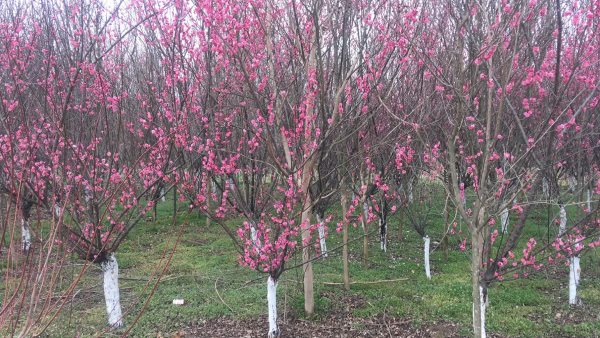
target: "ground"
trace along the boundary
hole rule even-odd
[[[171,203],[162,203],[157,221],[148,220],[133,231],[117,252],[121,275],[120,281],[123,310],[126,314],[125,328],[111,332],[106,328],[100,269],[91,265],[75,289],[72,299],[44,334],[49,337],[87,336],[120,336],[126,332],[133,337],[265,337],[267,329],[266,310],[266,275],[241,267],[231,241],[216,223],[207,225],[204,217],[195,213],[180,212],[176,226],[171,224]],[[367,267],[362,262],[362,231],[360,227],[351,228],[350,271],[353,284],[350,291],[344,291],[341,285],[330,285],[341,282],[341,250],[331,252],[329,258],[315,261],[316,315],[310,319],[303,316],[302,278],[300,269],[292,269],[282,274],[278,289],[279,326],[284,337],[461,337],[470,335],[471,310],[469,272],[469,253],[459,250],[460,235],[452,236],[449,258],[446,262],[440,249],[435,249],[431,256],[433,278],[429,282],[424,275],[422,260],[422,240],[401,216],[391,217],[389,227],[389,248],[387,253],[380,252],[376,235],[370,236],[370,258]],[[600,275],[599,252],[591,251],[582,260],[581,307],[567,306],[568,284],[568,267],[560,266],[523,279],[493,285],[489,292],[490,304],[487,320],[488,331],[492,337],[600,337]],[[548,219],[545,209],[537,212],[527,230],[529,236],[544,238]],[[427,230],[434,242],[441,238],[443,221],[439,212]],[[80,271],[82,262],[73,257],[65,267],[65,276],[76,275]],[[331,226],[327,245],[333,249],[339,246],[341,236]],[[287,266],[298,265],[300,256],[294,255]],[[184,299],[185,304],[180,306],[172,304],[173,299]],[[398,238],[398,226],[403,223],[402,242]],[[239,220],[228,220],[230,227],[238,224]]]

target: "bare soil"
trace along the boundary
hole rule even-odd
[[[318,320],[307,320],[296,318],[287,318],[287,322],[280,322],[280,337],[303,337],[310,338],[333,337],[339,338],[386,337],[430,337],[434,338],[451,337],[460,337],[457,333],[458,327],[451,323],[438,323],[426,328],[416,328],[411,325],[411,320],[381,315],[369,318],[361,318],[342,313],[334,313]],[[223,317],[199,322],[185,330],[179,332],[179,337],[238,337],[243,338],[266,337],[267,329],[267,317],[241,320]]]

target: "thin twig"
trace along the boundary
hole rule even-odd
[[[215,281],[214,287],[217,295],[218,297],[225,306],[235,315],[235,313],[229,305],[224,301],[219,292],[217,288],[217,284],[220,277],[217,277],[217,279]]]
[[[387,280],[365,281],[353,281],[349,283],[351,284],[374,284],[385,283],[410,280],[408,279],[410,278],[401,278],[397,279]],[[323,282],[324,285],[344,285],[344,283],[342,282]]]

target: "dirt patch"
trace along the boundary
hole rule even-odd
[[[306,320],[292,313],[288,313],[279,319],[279,326],[281,337],[323,338],[330,337],[340,338],[385,337],[429,337],[433,338],[460,337],[458,333],[458,327],[455,323],[441,322],[423,326],[413,325],[412,319],[394,317],[384,313],[371,317],[358,317],[353,314],[354,310],[366,306],[366,300],[363,296],[346,293],[342,294],[325,291],[320,294],[320,297],[331,299],[333,305],[325,315],[313,320]],[[237,319],[225,317],[199,321],[188,326],[188,328],[171,335],[173,337],[237,337],[250,338],[267,336],[268,324],[266,316],[261,316],[253,319]]]
[[[303,337],[310,338],[333,337],[339,338],[362,337],[447,337],[459,337],[457,326],[449,323],[440,323],[430,327],[416,328],[411,325],[412,321],[408,319],[379,315],[375,317],[363,318],[339,314],[333,314],[314,321],[295,318],[288,318],[286,323],[280,323],[281,337]],[[186,329],[179,332],[179,337],[242,337],[246,338],[265,337],[267,332],[267,317],[260,317],[252,320],[240,320],[228,318],[218,318],[199,322]]]

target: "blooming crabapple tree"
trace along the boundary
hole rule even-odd
[[[0,24],[0,32],[3,43],[0,53],[2,87],[0,91],[0,171],[0,193],[6,194],[15,206],[21,225],[21,250],[26,254],[32,245],[32,232],[30,228],[30,218],[33,207],[37,205],[43,207],[48,206],[48,183],[56,167],[52,167],[50,161],[56,159],[56,134],[51,131],[47,131],[48,121],[41,113],[42,107],[37,100],[42,94],[40,90],[32,88],[40,75],[38,69],[45,58],[40,52],[43,41],[43,32],[40,26],[28,26],[19,16],[19,7],[2,6],[2,20]]]
[[[305,202],[314,166],[314,144],[310,139],[315,136],[314,119],[314,85],[305,85],[314,73],[315,56],[313,31],[297,31],[299,41],[290,42],[275,34],[279,30],[267,25],[289,25],[286,18],[292,14],[274,4],[258,2],[241,6],[233,2],[206,2],[195,3],[190,9],[183,3],[176,4],[174,10],[179,17],[174,23],[166,18],[164,29],[174,32],[175,40],[189,33],[187,44],[176,44],[189,49],[179,54],[190,56],[195,67],[177,69],[178,81],[182,82],[184,78],[194,86],[199,86],[206,77],[211,90],[206,97],[198,96],[188,98],[193,106],[186,112],[205,127],[212,123],[207,135],[196,135],[193,124],[177,135],[190,143],[180,144],[179,149],[188,153],[189,169],[183,175],[187,185],[184,190],[200,189],[189,196],[194,196],[193,203],[202,209],[209,209],[206,197],[211,182],[221,183],[222,201],[214,212],[216,218],[222,218],[227,210],[237,210],[247,219],[237,233],[243,237],[244,248],[241,263],[268,273],[269,335],[278,336],[275,292],[278,279],[284,268],[284,264],[295,245],[295,236],[299,234],[300,226],[304,228],[303,237],[307,238],[310,225],[310,203]],[[307,312],[312,312],[312,281],[307,281]],[[306,275],[312,277],[307,249],[305,249]],[[304,66],[296,65],[296,55],[305,55]],[[205,28],[192,35],[190,29],[196,23]],[[271,188],[263,186],[263,178],[270,180]],[[169,36],[165,35],[165,46],[170,45]],[[311,19],[302,13],[302,21]],[[194,183],[200,176],[202,184]],[[231,35],[234,30],[240,33]]]
[[[412,203],[407,204],[404,210],[405,217],[415,230],[423,239],[424,244],[423,251],[425,273],[427,278],[431,280],[430,259],[429,261],[431,240],[427,233],[427,228],[431,225],[429,222],[433,215],[433,204],[435,201],[434,195],[438,193],[433,185],[424,178],[422,184],[418,184],[414,187],[413,192],[414,195]]]
[[[51,58],[43,54],[44,36],[42,28],[26,19],[28,12],[14,4],[1,3],[0,8],[0,66],[0,193],[8,197],[6,209],[2,210],[3,215],[2,248],[8,243],[8,250],[2,252],[6,259],[4,284],[5,290],[0,317],[0,326],[14,333],[19,327],[26,333],[29,327],[28,323],[32,318],[29,313],[27,323],[14,323],[15,311],[26,303],[40,305],[39,299],[32,296],[41,292],[48,286],[44,267],[36,264],[37,258],[52,251],[52,243],[46,247],[33,244],[42,242],[42,238],[32,226],[31,214],[34,210],[38,219],[43,210],[52,204],[52,182],[57,169],[57,157],[60,153],[61,144],[56,142],[59,133],[50,129],[48,117],[43,115],[44,107],[44,91],[39,88],[44,84],[43,74],[40,70],[44,63]],[[17,248],[27,254],[22,264],[11,264],[20,261],[13,256]],[[36,283],[29,283],[35,276],[40,276]],[[18,243],[19,232],[22,240]],[[10,276],[15,272],[15,280]],[[19,224],[21,231],[16,231]]]
[[[432,7],[423,7],[423,15],[432,27],[445,28],[430,30],[446,33],[431,36],[421,40],[416,57],[424,62],[428,89],[427,99],[436,104],[432,111],[440,124],[439,129],[443,146],[443,159],[450,174],[446,187],[461,216],[465,221],[471,234],[472,266],[473,328],[475,337],[485,337],[485,314],[488,284],[498,276],[485,273],[485,266],[498,263],[485,261],[497,234],[494,217],[509,207],[518,195],[527,202],[512,207],[521,211],[518,223],[512,227],[505,245],[515,247],[531,209],[531,202],[542,198],[543,177],[548,177],[548,168],[555,168],[558,164],[554,155],[565,145],[554,130],[561,120],[577,119],[584,110],[593,109],[597,104],[597,84],[590,80],[594,78],[592,65],[582,61],[595,49],[593,42],[596,38],[591,32],[591,24],[597,12],[592,2],[565,5],[558,2],[519,1],[515,3],[477,2],[452,2],[446,11],[434,11]],[[463,203],[463,187],[457,167],[464,167],[473,181],[474,201]],[[587,37],[581,40],[573,38],[577,31]],[[524,255],[527,264],[533,264],[527,250]],[[568,19],[563,18],[563,12],[568,13]],[[500,254],[510,255],[509,250]]]
[[[376,66],[385,69],[389,60],[398,56],[407,43],[406,39],[386,45],[388,35],[401,33],[401,21],[388,32],[384,21],[374,20],[373,15],[402,15],[391,3],[379,8],[368,4],[325,2],[303,5],[293,1],[286,5],[265,1],[254,1],[248,4],[224,2],[198,2],[190,9],[180,2],[174,7],[179,19],[170,31],[190,32],[188,24],[198,28],[196,35],[187,37],[180,55],[189,57],[189,68],[179,70],[179,81],[193,86],[202,81],[210,88],[205,97],[197,96],[190,98],[199,109],[189,113],[204,124],[218,123],[208,135],[195,135],[194,130],[184,135],[190,142],[180,148],[189,153],[186,158],[204,173],[184,174],[190,177],[202,177],[202,184],[194,184],[201,189],[193,203],[202,208],[206,201],[208,180],[223,182],[233,187],[222,187],[223,195],[233,195],[230,202],[220,204],[243,211],[249,200],[240,198],[249,186],[242,181],[256,174],[269,179],[276,188],[271,194],[276,197],[270,203],[263,197],[259,199],[269,207],[251,216],[243,227],[245,249],[244,260],[249,266],[265,268],[265,260],[269,260],[271,283],[275,284],[285,260],[276,257],[286,257],[291,243],[290,234],[298,233],[302,236],[305,285],[305,310],[310,315],[314,310],[312,291],[312,270],[310,252],[313,226],[311,221],[314,202],[309,188],[315,181],[319,158],[327,154],[326,140],[332,140],[345,114],[369,96],[370,85],[383,81],[384,74],[376,71]],[[366,20],[372,28],[367,32],[359,31],[359,23]],[[352,46],[360,46],[360,54],[351,54]],[[268,255],[254,255],[257,246]],[[369,50],[382,50],[373,58]],[[274,335],[279,331],[271,324],[270,332]],[[390,68],[398,66],[390,61]],[[361,98],[354,98],[355,91]],[[364,69],[358,73],[358,65]]]
[[[367,223],[378,219],[381,249],[387,250],[388,218],[398,207],[410,203],[415,178],[443,178],[445,189],[471,232],[474,333],[483,337],[488,286],[517,270],[519,277],[543,267],[539,259],[551,255],[552,262],[568,262],[572,271],[570,287],[575,292],[579,278],[578,257],[596,244],[597,218],[592,198],[600,191],[598,147],[598,2],[524,1],[447,1],[443,6],[437,3],[327,0],[323,1],[139,1],[115,5],[121,10],[107,11],[100,2],[61,3],[47,1],[30,9],[2,2],[0,61],[0,190],[10,198],[16,217],[9,232],[11,248],[20,234],[20,249],[26,252],[55,243],[102,267],[110,326],[122,326],[115,252],[126,236],[167,190],[218,222],[239,248],[241,264],[266,273],[270,336],[277,336],[276,286],[291,254],[302,251],[306,314],[314,313],[312,261],[315,236],[325,254],[326,210],[339,196],[343,212],[339,228],[344,231],[344,280],[348,289],[348,227],[361,213],[365,237],[363,258],[368,259]],[[521,237],[535,204],[560,205],[558,236],[543,247]],[[47,239],[29,223],[33,211],[51,210],[56,220]],[[409,210],[407,215],[424,239],[425,262],[429,252],[424,216]],[[583,194],[585,212],[567,212],[567,205],[580,203],[574,194]],[[223,221],[226,216],[244,218],[236,232]],[[433,199],[416,185],[417,204]]]
[[[63,4],[48,2],[46,7],[37,7],[24,15],[23,27],[30,19],[38,40],[24,41],[23,46],[36,51],[17,68],[30,75],[28,82],[23,82],[20,76],[6,77],[4,88],[13,88],[17,94],[3,121],[12,123],[2,134],[4,167],[10,174],[4,185],[11,195],[22,194],[29,201],[50,209],[58,221],[49,240],[52,244],[55,239],[70,252],[74,252],[81,258],[100,265],[103,272],[105,298],[109,325],[116,328],[123,325],[118,286],[118,266],[114,253],[132,228],[143,218],[154,201],[143,199],[159,182],[176,181],[176,175],[169,174],[169,150],[172,146],[171,131],[145,123],[140,117],[139,106],[162,113],[160,106],[144,107],[144,93],[134,91],[144,85],[131,83],[126,64],[134,64],[135,52],[128,49],[127,31],[121,32],[116,9],[111,13],[95,2],[66,5],[68,10],[64,14],[57,8]],[[6,50],[5,59],[10,63],[20,56],[11,50]],[[142,137],[147,130],[153,136],[146,138]],[[123,145],[127,140],[127,150]]]
[[[405,81],[412,82],[410,61],[407,57],[413,37],[420,28],[415,17],[416,11],[408,7],[398,8],[393,6],[389,7],[371,8],[367,6],[368,11],[360,13],[361,24],[373,31],[373,38],[360,48],[358,58],[363,62],[357,70],[358,74],[355,83],[356,93],[346,102],[345,113],[353,113],[356,117],[349,119],[348,129],[353,128],[353,132],[346,130],[346,135],[356,135],[360,166],[347,173],[353,173],[349,178],[348,182],[354,181],[354,195],[360,199],[363,211],[363,227],[365,238],[363,251],[366,260],[368,249],[366,224],[371,221],[369,214],[375,215],[379,221],[380,246],[382,251],[387,251],[387,221],[390,211],[395,211],[398,197],[398,189],[393,188],[402,183],[402,178],[408,178],[411,174],[405,170],[411,159],[409,155],[397,153],[407,149],[411,138],[406,135],[413,129],[411,124],[394,124],[395,119],[403,121],[402,101],[397,91]],[[346,148],[340,152],[348,155]],[[403,160],[406,168],[401,168]],[[400,155],[405,157],[400,161]]]

